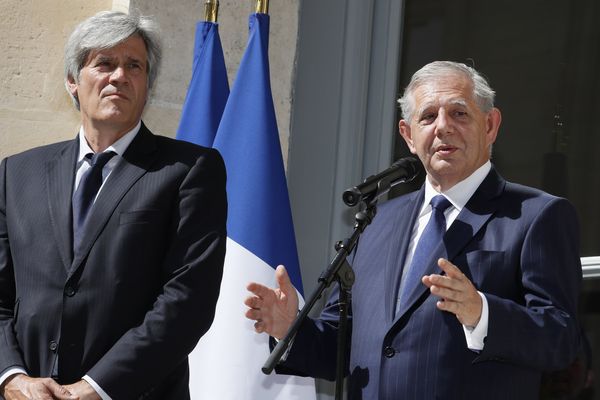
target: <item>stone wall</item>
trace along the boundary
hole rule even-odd
[[[47,0],[43,1],[25,0],[18,2],[11,0],[0,0],[0,34],[3,38],[0,45],[3,56],[0,65],[0,158],[36,146],[74,137],[79,125],[79,115],[73,107],[63,85],[63,48],[67,37],[78,22],[102,9],[114,9],[118,10],[137,9],[143,14],[154,16],[160,24],[163,38],[164,60],[161,72],[143,118],[149,127],[157,133],[174,137],[191,72],[195,23],[204,17],[204,0],[154,0],[150,2],[142,0]],[[296,48],[299,0],[280,0],[271,2],[270,55],[272,87],[284,159],[287,155],[294,64]],[[231,87],[248,38],[248,16],[254,9],[255,0],[220,0],[219,28],[227,65]]]
[[[0,38],[0,52],[2,56],[0,60],[0,158],[36,146],[75,137],[78,127],[79,117],[72,105],[64,87],[63,72],[63,48],[67,37],[78,22],[102,9],[111,9],[112,0],[81,1],[77,0],[46,0],[42,1],[28,0],[19,1],[7,0],[0,0]]]

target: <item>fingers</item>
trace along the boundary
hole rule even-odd
[[[454,290],[460,290],[461,287],[465,285],[470,285],[469,279],[463,274],[461,270],[449,261],[441,257],[438,261],[438,265],[446,275],[436,274],[427,275],[423,277],[422,281],[427,287],[437,286],[447,288]]]
[[[65,388],[52,379],[48,378],[33,378],[23,375],[17,377],[6,384],[4,396],[8,400],[32,399],[47,400],[75,400],[79,398],[73,395]]]
[[[447,301],[460,301],[462,292],[460,290],[452,288],[446,286],[442,286],[442,284],[438,284],[434,283],[430,288],[430,292],[435,295]]]
[[[481,315],[482,301],[477,290],[469,279],[462,272],[459,268],[446,259],[440,258],[437,263],[445,275],[434,274],[423,277],[423,283],[428,286],[432,294],[440,298],[436,305],[438,309],[455,314],[459,321],[463,324],[469,326],[473,326],[477,324]]]
[[[296,289],[293,285],[285,268],[283,265],[279,265],[276,270],[276,280],[278,285],[280,289],[279,296],[281,300],[285,300],[286,306],[293,319],[297,311],[299,306],[299,302],[298,295]]]
[[[465,277],[461,270],[456,266],[446,259],[442,258],[441,258],[439,259],[438,260],[438,266],[445,272],[448,277],[459,279]]]
[[[298,308],[299,299],[296,290],[292,284],[285,268],[281,265],[276,268],[275,277],[278,288],[270,288],[255,282],[248,284],[247,289],[253,294],[245,299],[244,303],[248,308],[245,313],[246,318],[254,321],[254,330],[258,333],[266,333],[277,338],[283,337],[296,316]]]
[[[251,292],[255,295],[262,298],[268,296],[270,293],[272,289],[264,285],[254,282],[252,282],[247,285],[247,290]]]
[[[290,293],[295,292],[294,286],[293,286],[285,268],[283,265],[279,265],[276,269],[275,274],[276,281],[278,288],[280,288],[283,293],[287,295]],[[259,283],[252,282],[247,285],[247,290],[251,292],[255,295],[261,298],[265,298],[273,293],[273,289]]]
[[[276,268],[275,275],[278,287],[282,290],[283,293],[288,294],[295,291],[295,289],[284,266],[280,265]]]
[[[65,400],[71,400],[78,399],[78,396],[74,395],[67,389],[51,379],[43,380],[44,385],[53,396],[52,399]]]
[[[256,333],[262,333],[267,332],[267,327],[265,323],[261,320],[259,320],[254,323],[254,328]]]
[[[468,278],[464,275],[460,269],[446,259],[440,258],[437,263],[445,274],[446,275],[434,274],[423,276],[422,282],[430,288],[431,292],[447,300],[460,300],[462,292],[475,291],[474,287]]]
[[[246,318],[256,321],[261,320],[262,318],[262,313],[260,309],[255,309],[249,308],[246,312],[245,314]]]
[[[82,379],[70,385],[66,385],[66,389],[72,393],[75,399],[82,400],[101,400],[101,398],[95,390],[87,381]],[[73,400],[73,397],[69,398]]]
[[[262,306],[263,302],[264,302],[262,298],[257,296],[248,296],[244,301],[244,305],[252,309],[258,309]]]

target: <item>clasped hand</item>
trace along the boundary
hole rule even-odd
[[[82,380],[70,385],[63,386],[59,384],[51,378],[35,378],[22,374],[17,374],[8,378],[0,390],[0,394],[2,394],[6,400],[101,400],[95,391],[86,381]]]

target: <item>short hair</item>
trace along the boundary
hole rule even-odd
[[[413,115],[414,109],[414,92],[417,87],[426,82],[442,77],[454,74],[458,74],[463,76],[471,82],[473,86],[473,94],[477,104],[482,111],[486,113],[490,111],[494,106],[495,92],[490,86],[486,79],[477,71],[473,68],[465,64],[451,61],[435,61],[426,65],[413,74],[411,80],[405,90],[403,95],[398,101],[400,105],[403,118],[410,122]]]
[[[158,26],[152,18],[135,14],[130,14],[114,11],[102,11],[80,23],[71,34],[65,46],[65,85],[77,109],[81,109],[77,98],[71,94],[67,82],[71,78],[78,82],[80,73],[91,51],[113,48],[131,37],[137,35],[144,41],[147,53],[147,64],[148,78],[147,85],[149,93],[152,88],[158,74],[162,55]]]

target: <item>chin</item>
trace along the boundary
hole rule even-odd
[[[459,169],[454,161],[453,163],[452,160],[438,159],[439,160],[432,161],[430,164],[430,169],[439,173],[450,173],[455,172]]]

